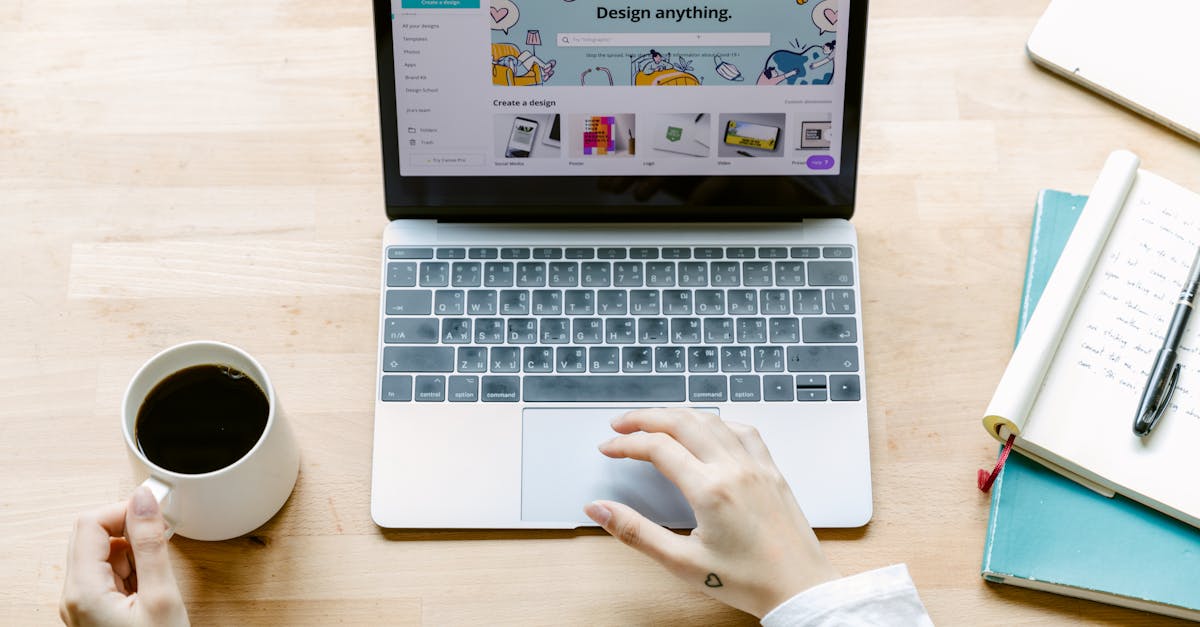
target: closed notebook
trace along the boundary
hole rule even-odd
[[[1200,621],[1200,530],[1120,496],[1110,499],[1019,455],[1011,456],[992,488],[991,506],[981,571],[986,580],[1092,600]],[[1019,335],[1038,301],[1087,197],[1046,190],[1040,195],[1033,228],[1018,327]]]
[[[983,423],[989,434],[1004,442],[1013,435],[1015,450],[1104,494],[1119,493],[1192,524],[1200,526],[1200,493],[1192,474],[1200,432],[1200,317],[1187,327],[1180,350],[1181,375],[1174,396],[1155,432],[1145,439],[1133,435],[1132,426],[1146,380],[1200,241],[1200,196],[1140,168],[1137,157],[1123,150],[1110,156],[1062,252],[987,409]]]

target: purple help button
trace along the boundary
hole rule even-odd
[[[822,155],[815,155],[807,158],[807,166],[813,170],[828,170],[833,168],[835,164],[835,160],[832,156]]]

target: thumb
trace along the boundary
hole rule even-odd
[[[134,492],[126,512],[125,533],[133,552],[137,577],[139,594],[143,596],[153,596],[158,593],[172,593],[176,587],[170,565],[165,532],[165,523],[157,501],[150,490],[144,486],[139,486]]]
[[[595,501],[585,507],[585,513],[606,531],[625,544],[643,553],[673,571],[679,570],[683,565],[683,561],[687,546],[685,538],[674,533],[654,523],[628,506],[610,501]]]

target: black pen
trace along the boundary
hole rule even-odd
[[[1178,380],[1180,366],[1177,362],[1177,352],[1200,285],[1200,250],[1197,251],[1186,282],[1177,302],[1176,307],[1161,348],[1157,355],[1148,379],[1133,426],[1134,434],[1142,438],[1149,435],[1156,425],[1167,407]]]

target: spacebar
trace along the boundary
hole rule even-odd
[[[529,402],[682,402],[686,400],[686,385],[684,376],[528,376],[524,377],[524,401]]]

